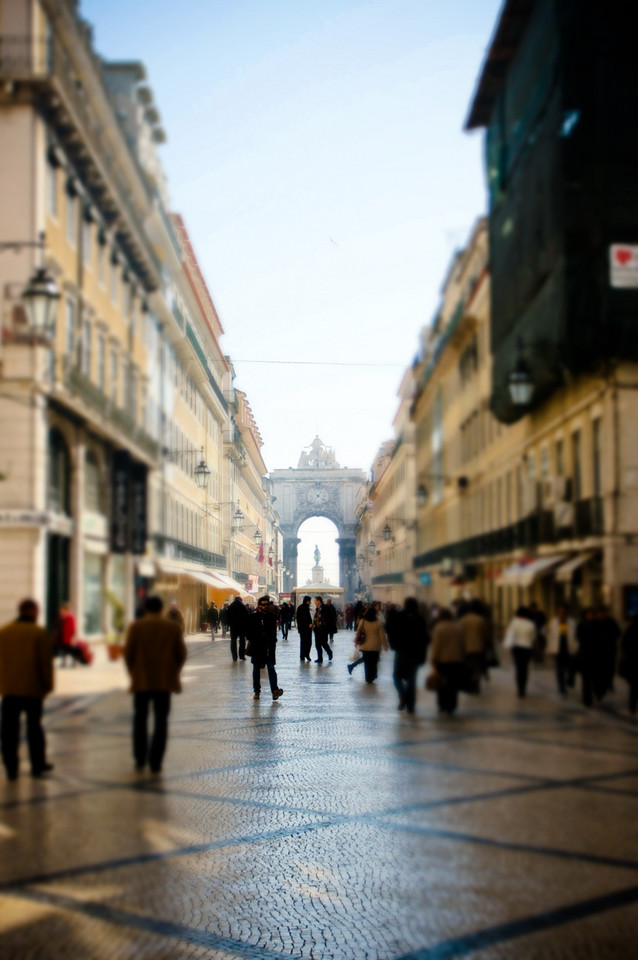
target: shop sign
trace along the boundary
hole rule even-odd
[[[610,278],[611,286],[615,288],[638,288],[638,246],[627,244],[611,244],[610,249]]]
[[[26,527],[49,526],[51,523],[51,514],[45,511],[24,510],[14,509],[0,511],[0,524],[6,526]]]
[[[430,573],[426,572],[422,572],[419,576],[419,580],[421,585],[431,585],[432,581],[432,577]]]

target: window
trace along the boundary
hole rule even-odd
[[[52,218],[57,219],[58,215],[58,176],[57,169],[51,164],[47,164],[47,189],[48,211]]]
[[[601,422],[601,418],[597,418],[592,421],[592,445],[593,467],[593,488],[594,496],[598,497],[602,495],[602,443]]]
[[[47,497],[48,507],[55,512],[70,514],[70,458],[67,446],[63,435],[59,429],[52,428],[49,434],[48,493]]]
[[[66,198],[66,234],[68,242],[74,247],[76,243],[77,215],[77,202],[75,197],[67,193]]]
[[[98,259],[98,284],[103,288],[105,284],[106,268],[106,245],[100,242],[98,244],[98,251],[97,255]]]
[[[113,256],[111,259],[110,288],[110,296],[111,302],[115,304],[117,301],[117,262],[113,260]]]
[[[118,356],[116,347],[112,347],[110,357],[110,397],[113,404],[117,404],[118,384]]]
[[[89,320],[84,320],[82,326],[81,355],[81,373],[89,379],[91,371],[91,324]]]
[[[97,383],[100,390],[104,392],[105,384],[105,337],[103,332],[99,332],[97,340]]]
[[[573,497],[574,501],[582,500],[582,474],[581,451],[581,430],[576,430],[572,435],[572,462],[573,484]]]
[[[90,268],[91,262],[91,223],[83,219],[82,228],[82,251],[83,263]]]
[[[98,461],[95,452],[89,449],[86,453],[85,462],[84,495],[84,507],[88,510],[98,513],[103,513],[102,498],[102,488]]]
[[[555,452],[556,456],[556,475],[560,476],[564,476],[565,469],[564,466],[564,444],[562,438],[556,442]]]
[[[75,323],[75,302],[70,298],[66,298],[66,352],[69,364],[73,365],[75,353],[75,338],[76,334]]]
[[[546,446],[541,449],[540,464],[540,468],[541,478],[544,479],[548,478],[550,474],[549,454],[549,450]]]

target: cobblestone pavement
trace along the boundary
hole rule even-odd
[[[442,958],[634,958],[638,931],[638,725],[624,710],[624,682],[603,709],[583,710],[574,694],[560,701],[549,670],[535,670],[527,699],[517,700],[510,665],[494,671],[482,697],[463,697],[457,717],[439,718],[432,695],[420,688],[416,716],[398,712],[389,656],[384,656],[377,684],[366,686],[360,666],[350,678],[345,668],[352,640],[343,632],[336,637],[334,663],[299,665],[297,634],[278,646],[278,673],[284,696],[274,703],[265,687],[260,702],[252,699],[250,663],[231,662],[227,643],[191,637],[183,694],[173,698],[168,749],[162,777],[134,773],[130,745],[131,705],[121,663],[58,671],[57,692],[47,702],[48,751],[56,769],[47,780],[31,780],[23,744],[21,777],[14,785],[0,779],[0,958],[98,960],[149,958],[372,960],[438,960]]]

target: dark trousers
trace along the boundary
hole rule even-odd
[[[376,680],[378,672],[378,666],[380,655],[378,651],[367,651],[361,651],[363,659],[365,675],[365,681],[370,684]]]
[[[18,774],[18,752],[20,729],[20,714],[25,711],[27,719],[27,737],[32,773],[37,775],[42,772],[45,762],[45,738],[41,723],[43,704],[42,698],[23,697],[6,695],[2,698],[1,713],[2,726],[1,731],[2,756],[8,777],[13,778]]]
[[[238,658],[238,640],[239,642],[239,659],[245,659],[245,635],[241,633],[238,629],[231,626],[230,631],[230,649],[232,658],[235,662]]]
[[[395,659],[393,675],[393,679],[395,687],[399,695],[400,701],[407,709],[410,713],[414,712],[416,697],[416,681],[418,665],[412,661],[405,660],[399,655],[395,655]]]
[[[271,692],[274,693],[278,688],[278,680],[275,665],[272,661],[267,661],[265,665],[267,669]],[[257,663],[253,663],[253,688],[255,692],[260,692],[261,688],[261,665]]]
[[[171,694],[163,691],[148,691],[134,693],[133,746],[134,757],[137,767],[143,767],[148,762],[152,771],[158,771],[161,767],[167,741],[168,725],[168,717],[170,710]],[[153,703],[154,719],[154,726],[149,750],[148,741],[148,706]]]
[[[521,697],[525,696],[527,683],[528,679],[529,663],[533,653],[532,649],[528,648],[515,646],[512,650],[513,659],[515,664],[516,680],[518,695]]]
[[[327,631],[315,631],[315,643],[317,654],[317,658],[319,662],[323,662],[323,651],[325,650],[328,656],[329,660],[332,660],[333,654],[328,642],[328,636]]]
[[[462,674],[465,666],[461,663],[455,662],[435,662],[437,672],[441,675],[444,680],[442,685],[437,691],[437,699],[439,711],[443,713],[453,714],[457,707],[458,701],[458,695]]]
[[[300,660],[310,659],[310,656],[312,644],[312,629],[309,627],[299,627],[298,630],[300,638]]]
[[[575,682],[576,664],[575,658],[566,652],[559,651],[555,658],[555,666],[558,689],[561,694],[566,694],[568,686],[573,687]]]

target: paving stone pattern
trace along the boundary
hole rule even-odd
[[[251,664],[231,661],[228,643],[191,637],[183,694],[173,698],[168,749],[162,776],[134,773],[131,751],[131,703],[121,665],[58,673],[57,693],[47,701],[48,752],[56,770],[45,782],[29,778],[25,744],[18,783],[0,783],[0,958],[98,960],[185,958],[196,960],[440,960],[454,957],[618,960],[638,956],[638,725],[626,711],[624,681],[604,707],[585,711],[574,694],[560,700],[549,669],[535,668],[526,700],[516,698],[510,664],[495,670],[481,697],[462,697],[458,716],[439,718],[433,695],[420,688],[416,716],[398,712],[389,656],[384,656],[376,685],[365,685],[362,668],[347,676],[351,634],[337,635],[333,664],[299,664],[297,635],[278,645],[278,680],[286,693],[273,703],[264,673],[261,701],[252,701]]]

